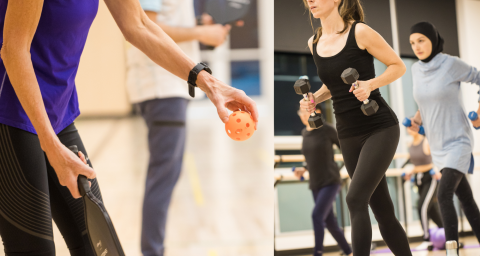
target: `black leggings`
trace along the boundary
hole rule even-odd
[[[444,227],[443,226],[437,198],[438,182],[427,172],[422,173],[417,173],[415,176],[415,183],[418,188],[418,195],[419,195],[417,207],[424,234],[424,241],[430,241],[429,224],[429,220],[432,219],[435,224],[440,228]]]
[[[370,255],[370,249],[372,238],[372,230],[368,208],[369,204],[379,225],[380,231],[385,242],[394,254],[400,256],[412,256],[406,234],[400,223],[395,217],[394,206],[389,194],[385,173],[391,163],[398,145],[400,132],[398,124],[387,128],[374,131],[368,134],[339,140],[346,168],[351,178],[351,183],[346,199],[350,212],[352,232],[352,239],[353,255],[358,256],[366,256]]]
[[[69,249],[72,256],[94,256],[86,231],[83,203],[82,199],[74,199],[67,188],[60,185],[56,174],[41,148],[37,135],[15,128],[0,123],[0,234],[2,238],[6,255],[11,256],[51,256],[55,255],[52,226],[52,217],[60,231]],[[57,135],[62,143],[67,146],[77,145],[79,150],[85,154],[88,160],[88,155],[74,125],[71,124]],[[101,200],[101,194],[95,178],[91,183],[93,193]],[[87,163],[91,166],[89,159]]]
[[[447,241],[452,240],[456,240],[458,244],[458,219],[453,201],[453,194],[456,194],[461,204],[466,217],[478,241],[480,242],[480,213],[473,196],[471,188],[466,178],[465,174],[457,170],[449,168],[445,168],[441,170],[442,176],[438,191],[438,198],[443,219],[446,239]]]

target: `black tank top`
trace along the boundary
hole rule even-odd
[[[351,85],[345,84],[341,78],[342,71],[350,67],[356,69],[360,76],[358,80],[363,81],[369,80],[375,77],[374,58],[367,50],[363,50],[358,47],[355,36],[355,28],[358,21],[356,21],[352,24],[345,47],[336,55],[329,57],[322,57],[317,54],[317,43],[313,44],[313,55],[319,77],[331,92],[335,117],[336,117],[338,136],[341,139],[367,134],[375,130],[389,127],[399,123],[395,114],[385,101],[381,95],[379,89],[372,90],[369,99],[376,101],[379,107],[377,113],[371,116],[365,116],[361,110],[362,103],[354,96],[353,92],[349,92]]]

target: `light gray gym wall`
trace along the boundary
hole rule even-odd
[[[455,0],[396,0],[397,10],[397,15],[399,31],[400,49],[401,55],[415,57],[409,43],[410,27],[417,23],[423,21],[427,21],[434,24],[445,41],[444,48],[444,52],[455,56],[459,56],[459,50],[457,26],[456,7]]]
[[[313,35],[313,31],[309,21],[308,12],[305,8],[302,0],[275,0],[275,12],[274,43],[275,51],[288,52],[309,53],[307,46],[308,39]],[[363,5],[367,24],[381,34],[391,46],[392,44],[392,37],[390,17],[389,4],[389,0],[364,0]],[[316,27],[320,26],[320,22],[316,19],[313,24]]]
[[[466,0],[457,0],[457,18],[459,34],[459,40],[461,56],[462,60],[480,70],[480,49],[479,45],[480,39],[478,24],[480,24],[480,1]],[[470,83],[462,85],[463,102],[467,113],[471,111],[477,110],[479,105],[478,100],[478,94],[479,86]],[[476,167],[473,175],[469,175],[470,182],[477,204],[480,204],[480,171],[478,168],[480,161],[480,156],[475,155],[475,163]],[[480,132],[474,129],[473,131],[475,142],[474,152],[480,152]]]
[[[274,7],[274,51],[308,53],[307,42],[309,38],[314,34],[309,20],[308,12],[305,8],[302,0],[275,0]],[[314,25],[318,27],[320,23],[315,21]]]
[[[399,30],[400,50],[402,56],[414,56],[409,44],[409,32],[412,25],[420,21],[428,21],[433,23],[439,30],[445,40],[445,52],[457,56],[459,55],[455,0],[397,0],[397,14]],[[307,42],[308,38],[313,34],[307,11],[304,7],[302,0],[275,0],[275,14],[274,43],[275,51],[284,52],[308,53]],[[390,45],[393,45],[392,38],[389,4],[389,0],[362,0],[367,24],[381,34]],[[313,24],[317,27],[321,24],[318,21]]]

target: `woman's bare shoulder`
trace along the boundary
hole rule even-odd
[[[313,56],[313,42],[315,35],[314,35],[310,37],[308,41],[308,46]]]

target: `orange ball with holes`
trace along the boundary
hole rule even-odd
[[[249,139],[253,134],[255,130],[255,123],[252,118],[250,114],[244,111],[236,111],[231,114],[228,121],[225,125],[225,129],[229,137],[236,141],[243,141]]]

